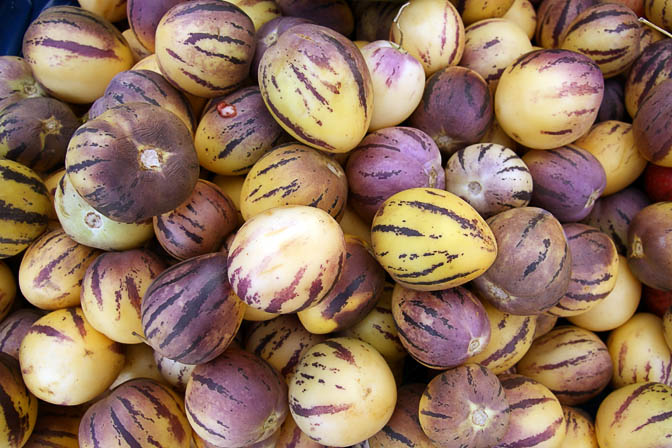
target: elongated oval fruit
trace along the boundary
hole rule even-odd
[[[506,374],[499,377],[511,410],[508,429],[501,443],[500,447],[511,447],[532,446],[536,448],[559,448],[565,436],[566,424],[561,404],[552,392],[545,386],[535,380],[519,374]]]
[[[501,76],[495,95],[495,113],[498,121],[507,134],[519,143],[534,149],[550,149],[571,143],[586,132],[593,125],[603,98],[604,88],[603,75],[596,63],[585,55],[567,50],[537,50],[525,54],[509,65]]]
[[[354,148],[362,139],[368,130],[373,111],[373,86],[366,62],[352,42],[329,28],[310,24],[301,24],[293,27],[279,37],[277,43],[265,52],[259,64],[258,75],[260,91],[269,111],[283,128],[299,141],[315,148],[334,153],[344,153]]]
[[[183,363],[200,364],[210,361],[225,351],[235,335],[243,319],[244,305],[233,292],[227,278],[226,267],[226,255],[217,252],[192,258],[170,267],[153,280],[146,291],[142,301],[141,312],[142,325],[146,339],[153,348],[164,356]]]
[[[121,34],[112,23],[98,15],[75,6],[57,6],[46,9],[26,30],[23,41],[23,52],[25,59],[30,65],[37,80],[54,96],[64,101],[81,104],[89,103],[100,97],[111,79],[119,72],[130,69],[133,64],[133,58],[130,48]]]
[[[382,266],[396,281],[407,288],[428,291],[442,290],[463,284],[481,275],[492,265],[497,255],[497,247],[494,235],[486,223],[468,203],[452,193],[433,188],[412,188],[394,194],[381,205],[373,220],[371,237],[375,255]]]
[[[230,93],[242,86],[248,74],[255,48],[254,29],[252,20],[237,6],[229,2],[217,0],[193,0],[175,5],[164,14],[156,29],[155,51],[161,71],[170,82],[189,94],[209,98]]]
[[[213,99],[202,115],[195,134],[195,145],[200,165],[214,173],[226,176],[233,176],[246,174],[261,156],[276,146],[286,134],[267,110],[257,86],[251,86],[239,90],[227,96]]]
[[[136,223],[169,211],[181,204],[192,192],[198,177],[199,167],[191,133],[181,120],[171,112],[153,104],[135,102],[118,106],[107,111],[80,127],[69,142],[66,158],[66,169],[68,177],[79,194],[93,207],[108,218],[125,223]]]
[[[385,281],[385,272],[376,260],[368,243],[352,235],[345,235],[346,249],[346,257],[341,275],[333,288],[320,303],[296,314],[305,328],[312,333],[323,334],[343,330],[357,323],[373,309],[383,289]]]
[[[110,386],[124,365],[123,347],[96,330],[89,324],[80,308],[68,308],[53,311],[39,319],[33,324],[21,343],[19,355],[23,378],[29,390],[39,398],[52,404],[71,405],[82,404],[96,397]]]
[[[119,386],[108,396],[97,402],[88,409],[83,417],[79,427],[79,441],[81,448],[95,448],[103,446],[164,446],[174,448],[186,448],[190,446],[192,430],[186,417],[182,398],[168,387],[152,379],[140,378],[128,381]]]
[[[136,249],[127,251],[107,252],[99,256],[87,268],[82,280],[81,295],[81,307],[91,325],[111,339],[124,344],[136,344],[142,342],[139,336],[143,335],[141,319],[141,304],[145,293],[150,284],[166,267],[162,259],[147,249]]]
[[[474,286],[479,295],[501,310],[512,314],[527,315],[539,314],[555,306],[567,290],[571,272],[571,257],[567,240],[560,223],[548,211],[534,207],[522,207],[505,211],[490,218],[488,222],[497,240],[499,253],[492,267],[483,275],[475,279]]]
[[[87,267],[97,258],[101,251],[80,244],[72,239],[61,229],[56,229],[41,236],[27,249],[22,259],[19,271],[19,285],[22,293],[29,302],[40,309],[53,310],[79,305],[80,301],[81,284]]]
[[[477,298],[465,288],[457,287],[439,291],[426,292],[407,289],[398,284],[394,288],[392,299],[392,310],[402,343],[413,357],[426,366],[437,369],[453,368],[464,363],[466,359],[479,353],[485,349],[490,339],[490,325],[487,313]]]
[[[582,314],[603,301],[614,288],[619,270],[619,258],[614,244],[609,236],[593,227],[577,223],[570,223],[563,226],[571,254],[571,277],[567,291],[557,304],[548,311],[551,315],[566,317]]]
[[[595,334],[582,328],[571,326],[560,326],[549,333],[535,340],[526,355],[516,366],[518,373],[534,379],[549,388],[562,404],[573,405],[584,403],[601,392],[608,384],[612,375],[612,362],[604,342]]]
[[[231,285],[238,296],[250,306],[269,313],[284,314],[302,310],[316,304],[330,291],[340,275],[346,255],[345,241],[341,228],[332,216],[318,208],[302,205],[274,207],[253,217],[238,230],[231,244],[228,257],[228,274]]]
[[[600,448],[615,448],[640,446],[645,447],[667,447],[672,436],[670,404],[672,397],[672,387],[654,382],[641,382],[620,388],[610,393],[601,403],[597,411],[595,423],[597,438]]]
[[[295,143],[289,143],[275,148],[258,160],[247,175],[240,194],[240,210],[245,221],[263,211],[282,205],[307,205],[324,210],[339,221],[344,212],[348,193],[348,181],[341,165],[323,152]]]
[[[24,446],[34,429],[38,411],[38,401],[35,397],[26,387],[21,376],[21,368],[18,361],[3,352],[0,356],[0,394],[2,398],[2,411],[0,415],[0,445],[9,448],[20,448]]]
[[[6,258],[17,254],[29,246],[47,227],[51,206],[51,201],[45,184],[34,171],[17,162],[5,159],[0,161],[0,236],[0,258]]]
[[[394,377],[383,357],[369,344],[353,338],[343,337],[330,339],[314,346],[302,357],[295,374],[289,386],[289,404],[291,413],[298,426],[314,440],[329,446],[344,447],[361,442],[377,433],[387,422],[393,413],[397,397]]]
[[[216,447],[229,448],[243,447],[266,439],[279,429],[288,413],[287,402],[287,387],[280,374],[262,359],[251,353],[232,347],[210,362],[196,366],[188,382],[185,395],[185,404],[189,421],[196,434]]]
[[[636,145],[640,155],[655,165],[666,167],[672,167],[672,132],[669,125],[672,114],[672,102],[670,98],[672,90],[672,79],[667,79],[656,86],[641,103],[632,127]]]

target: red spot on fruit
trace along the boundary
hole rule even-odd
[[[217,104],[216,108],[219,115],[223,118],[232,118],[237,115],[237,111],[234,105],[230,104],[225,101],[221,101],[221,102]]]

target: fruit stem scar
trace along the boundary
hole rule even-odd
[[[645,255],[644,254],[643,248],[641,240],[639,236],[635,235],[633,239],[633,242],[631,248],[631,254],[630,256],[634,258],[641,258]]]
[[[42,120],[42,126],[45,132],[49,134],[59,133],[62,127],[58,119],[52,115],[52,116],[46,119],[47,120]]]
[[[143,148],[140,153],[140,157],[141,167],[146,170],[156,170],[160,168],[162,164],[162,158],[160,153],[154,148]]]
[[[473,412],[472,413],[471,418],[473,423],[478,426],[483,426],[487,423],[488,417],[486,412],[482,409],[478,409]]]
[[[478,194],[481,192],[482,188],[480,183],[476,181],[473,181],[469,183],[468,186],[469,191],[473,194]]]
[[[86,215],[84,220],[87,226],[91,228],[100,228],[102,225],[102,220],[99,215],[93,212],[88,212]]]

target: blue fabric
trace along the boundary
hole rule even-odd
[[[20,56],[23,37],[25,31],[29,25],[44,9],[54,6],[66,5],[79,6],[78,0],[0,0],[0,56],[7,55]]]

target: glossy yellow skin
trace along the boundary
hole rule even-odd
[[[19,363],[8,355],[3,353],[0,357],[0,391],[3,397],[3,404],[0,410],[0,445],[4,448],[19,448],[23,447],[33,431],[36,423],[38,408],[38,401],[32,393],[27,389],[22,380]]]
[[[560,448],[598,448],[595,430],[595,427],[590,416],[584,411],[568,406],[563,405],[562,407],[566,423],[566,434],[563,442]]]
[[[399,192],[387,199],[379,209],[373,220],[371,236],[374,253],[380,264],[398,283],[410,289],[433,291],[459,286],[481,275],[492,265],[497,255],[496,241],[492,232],[484,220],[468,203],[452,193],[432,188],[413,188]]]
[[[303,357],[289,386],[289,403],[292,416],[301,430],[324,445],[336,447],[345,447],[362,441],[374,435],[385,425],[393,413],[396,402],[396,387],[393,375],[385,360],[371,345],[353,338],[344,337],[331,339],[312,347]],[[331,413],[325,406],[338,411]],[[319,410],[326,409],[326,413]]]
[[[81,285],[86,269],[101,252],[80,244],[68,237],[62,229],[57,229],[41,236],[27,249],[22,259],[18,275],[21,292],[29,302],[40,309],[53,310],[79,305],[80,301]]]
[[[60,6],[50,8],[31,24],[24,37],[23,48],[24,57],[30,64],[36,79],[46,87],[53,96],[64,101],[80,104],[91,103],[101,96],[110,80],[119,72],[130,69],[134,61],[132,53],[126,41],[111,22],[81,8],[69,6]],[[60,48],[43,44],[40,37],[68,43],[77,49]],[[69,26],[73,21],[77,23],[77,27]],[[88,49],[93,49],[91,56]]]
[[[476,22],[465,29],[466,40],[463,58],[460,64],[477,72],[487,81],[493,94],[500,75],[507,66],[520,56],[532,50],[530,39],[520,27],[511,21],[503,18],[493,18]]]
[[[17,287],[17,283],[14,274],[4,261],[0,261],[0,320],[4,319],[8,314],[16,297]]]
[[[56,212],[64,230],[69,236],[80,244],[104,250],[125,250],[139,247],[152,237],[154,233],[151,219],[141,223],[128,224],[111,220],[91,207],[77,192],[72,185],[67,176],[64,176],[59,184],[54,200]]]
[[[672,363],[672,352],[665,342],[662,319],[654,314],[646,313],[637,313],[624,324],[611,332],[607,341],[607,345],[613,364],[612,385],[617,388],[638,382],[647,381],[670,382],[668,366]]]
[[[394,286],[387,284],[375,308],[359,322],[343,332],[345,336],[357,338],[372,345],[387,361],[392,366],[398,365],[408,354],[401,342],[391,309],[391,296]]]
[[[567,27],[565,34],[560,39],[560,48],[579,52],[587,55],[597,63],[606,78],[612,77],[627,71],[640,53],[639,49],[641,32],[636,14],[626,5],[612,3],[592,6],[581,12]],[[604,18],[593,19],[600,16]]]
[[[21,344],[19,351],[19,357],[24,381],[31,392],[41,399],[53,404],[76,405],[89,401],[107,389],[113,382],[124,365],[124,356],[121,345],[111,340],[91,327],[80,308],[68,308],[51,312],[35,322]]]
[[[272,0],[230,0],[229,2],[239,7],[249,16],[253,23],[256,31],[264,24],[269,21],[282,15],[280,10],[276,2]]]
[[[478,0],[467,0],[463,2],[462,18],[466,26],[479,21],[492,18],[497,18],[502,16],[509,10],[513,3],[513,0],[498,0],[486,2]],[[460,4],[459,0],[454,0],[453,3]]]
[[[464,23],[459,13],[452,3],[447,0],[414,0],[408,4],[398,16],[397,21],[390,26],[390,40],[400,45],[422,63],[427,78],[440,69],[458,64],[464,51],[465,38]]]
[[[511,6],[502,17],[513,22],[521,28],[525,32],[529,39],[533,38],[536,28],[537,16],[535,8],[529,0],[515,0]]]
[[[259,65],[258,75],[261,94],[271,114],[286,131],[299,141],[312,147],[333,153],[345,153],[356,147],[365,135],[369,127],[373,112],[373,85],[366,63],[357,47],[341,35],[327,28],[310,25],[298,25],[299,29],[292,33],[283,33],[275,44],[264,53]],[[323,34],[340,40],[341,49],[328,41],[326,37],[319,37]],[[328,59],[328,65],[315,63],[313,54]]]
[[[536,316],[520,316],[506,313],[499,310],[486,301],[481,300],[489,319],[491,331],[490,341],[483,351],[467,360],[466,362],[482,364],[496,374],[501,374],[512,368],[527,352],[532,344],[536,328]],[[516,340],[514,347],[507,347],[512,340]]]
[[[18,218],[14,219],[11,214],[0,216],[0,233],[3,239],[0,243],[0,259],[9,257],[18,254],[30,245],[47,227],[51,207],[51,201],[45,185],[38,175],[32,170],[17,162],[5,159],[0,159],[0,200],[11,210],[15,209],[20,214],[29,213],[30,219]]]
[[[644,3],[645,15],[650,21],[672,33],[672,10],[669,4],[666,0],[650,0],[645,2]]]
[[[79,3],[82,8],[101,16],[111,22],[117,22],[126,18],[127,6],[127,0],[79,0]]]
[[[258,321],[265,321],[270,320],[278,316],[278,314],[270,313],[246,305],[244,314],[243,319],[249,321],[257,322]]]
[[[628,265],[627,260],[624,256],[619,255],[619,266],[614,289],[602,301],[586,312],[575,316],[568,317],[568,320],[575,325],[593,331],[607,331],[612,330],[620,326],[629,320],[635,312],[639,304],[642,291],[641,283],[631,271]]]
[[[603,196],[615,193],[627,187],[639,177],[646,167],[647,161],[640,154],[636,147],[631,124],[612,120],[598,123],[585,135],[577,140],[574,144],[586,150],[595,156],[603,167],[605,171],[607,181]]]
[[[237,232],[231,244],[228,261],[228,276],[234,291],[250,306],[266,312],[281,314],[291,313],[315,304],[328,292],[337,279],[346,253],[343,233],[336,220],[324,211],[314,207],[297,205],[272,208],[261,213],[246,222]],[[245,285],[246,297],[238,285]]]
[[[370,227],[350,206],[346,205],[344,213],[339,223],[344,233],[353,235],[358,237],[365,241],[371,246],[371,234]]]
[[[672,400],[672,387],[660,383],[640,382],[623,387],[612,392],[601,402],[596,415],[595,425],[598,443],[600,448],[645,447],[667,447],[672,436],[672,426],[669,417],[656,421],[655,417],[669,413]]]

